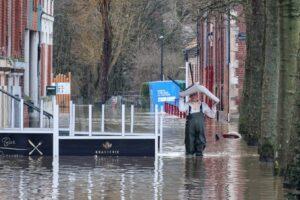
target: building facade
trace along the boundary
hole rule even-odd
[[[199,19],[197,23],[197,38],[190,43],[185,50],[186,56],[186,76],[187,86],[192,84],[192,74],[194,82],[198,82],[205,86],[217,96],[221,100],[217,108],[219,111],[219,118],[226,120],[230,120],[231,117],[238,115],[238,107],[242,93],[242,89],[244,77],[244,66],[246,53],[245,34],[245,26],[242,7],[237,7],[231,11],[230,16],[236,16],[233,18],[228,19],[228,15],[220,14],[206,15]],[[208,102],[211,106],[212,102],[206,97],[201,97],[203,101]],[[190,73],[190,64],[193,73]]]
[[[52,77],[52,49],[53,27],[54,18],[53,16],[54,0],[0,0],[0,87],[4,90],[13,95],[31,100],[36,106],[39,106],[39,101],[45,94],[46,85],[51,85]],[[10,100],[10,98],[5,95],[1,94],[0,99],[0,106],[9,109],[7,105]]]

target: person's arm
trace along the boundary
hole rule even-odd
[[[182,97],[180,97],[179,100],[179,111],[184,112],[186,112],[188,109],[188,105],[184,102],[184,98]]]
[[[206,103],[202,102],[202,107],[204,114],[210,118],[215,118],[216,116],[216,104],[218,103],[212,104],[214,105],[210,108]]]

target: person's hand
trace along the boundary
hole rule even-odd
[[[179,94],[179,95],[182,99],[183,98],[185,97],[181,91]]]

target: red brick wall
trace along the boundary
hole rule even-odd
[[[26,25],[27,13],[27,4],[26,0],[15,0],[11,1],[11,16],[8,16],[8,11],[9,7],[8,2],[7,0],[0,0],[0,55],[3,56],[7,56],[8,42],[8,26],[9,18],[11,18],[11,55],[15,58],[22,58],[24,55],[24,33]]]
[[[0,54],[1,56],[5,56],[7,53],[7,13],[7,0],[0,0]]]
[[[236,56],[238,60],[238,67],[236,70],[236,74],[238,77],[238,85],[239,93],[237,101],[237,104],[239,104],[242,96],[243,87],[244,79],[245,68],[246,50],[246,41],[244,40],[238,40],[238,51],[236,55]],[[238,18],[237,24],[240,32],[246,33],[246,25],[244,17],[243,10],[242,6],[239,6],[235,8],[239,17]]]

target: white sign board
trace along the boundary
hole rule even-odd
[[[70,83],[68,82],[60,82],[55,84],[56,86],[56,94],[68,94],[72,93],[70,91]]]

